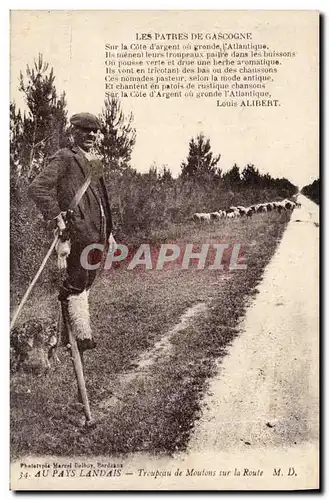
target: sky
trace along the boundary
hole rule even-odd
[[[124,99],[121,103],[126,114],[132,112],[137,133],[136,143],[132,156],[132,165],[139,171],[146,171],[154,162],[160,167],[166,164],[177,176],[182,161],[187,157],[189,140],[202,131],[210,140],[214,154],[221,154],[219,166],[225,171],[235,163],[242,169],[247,163],[252,163],[263,173],[269,172],[274,177],[285,177],[300,187],[311,182],[319,176],[318,113],[318,86],[317,19],[315,13],[286,11],[282,14],[275,11],[254,11],[251,18],[250,12],[168,11],[11,11],[11,97],[22,110],[26,106],[18,89],[19,73],[41,53],[46,61],[54,68],[57,92],[66,91],[68,115],[86,110],[97,115],[101,110],[104,99],[105,55],[105,43],[134,43],[136,32],[183,32],[253,31],[253,41],[268,44],[272,49],[296,51],[296,57],[285,61],[273,87],[273,92],[282,104],[280,108],[218,108],[210,99]]]

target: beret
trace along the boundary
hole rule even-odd
[[[99,120],[95,115],[85,112],[81,113],[78,113],[73,115],[70,119],[70,123],[75,127],[89,130],[97,130],[101,128],[101,124]]]

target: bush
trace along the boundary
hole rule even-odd
[[[316,179],[313,183],[308,185],[303,188],[301,192],[306,196],[319,205],[320,201],[320,180]]]

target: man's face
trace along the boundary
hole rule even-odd
[[[76,128],[73,133],[74,140],[75,144],[81,148],[85,151],[89,151],[94,145],[96,140],[97,134],[97,132],[93,130],[84,129]]]

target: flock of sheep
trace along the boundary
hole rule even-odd
[[[260,213],[265,213],[270,212],[275,210],[279,212],[292,210],[295,208],[300,208],[301,204],[296,201],[292,201],[285,199],[286,200],[266,203],[262,203],[254,205],[248,207],[238,206],[232,206],[226,210],[221,210],[209,213],[193,213],[193,220],[196,222],[209,222],[219,220],[225,218],[231,219],[239,217],[250,217],[255,214]]]

